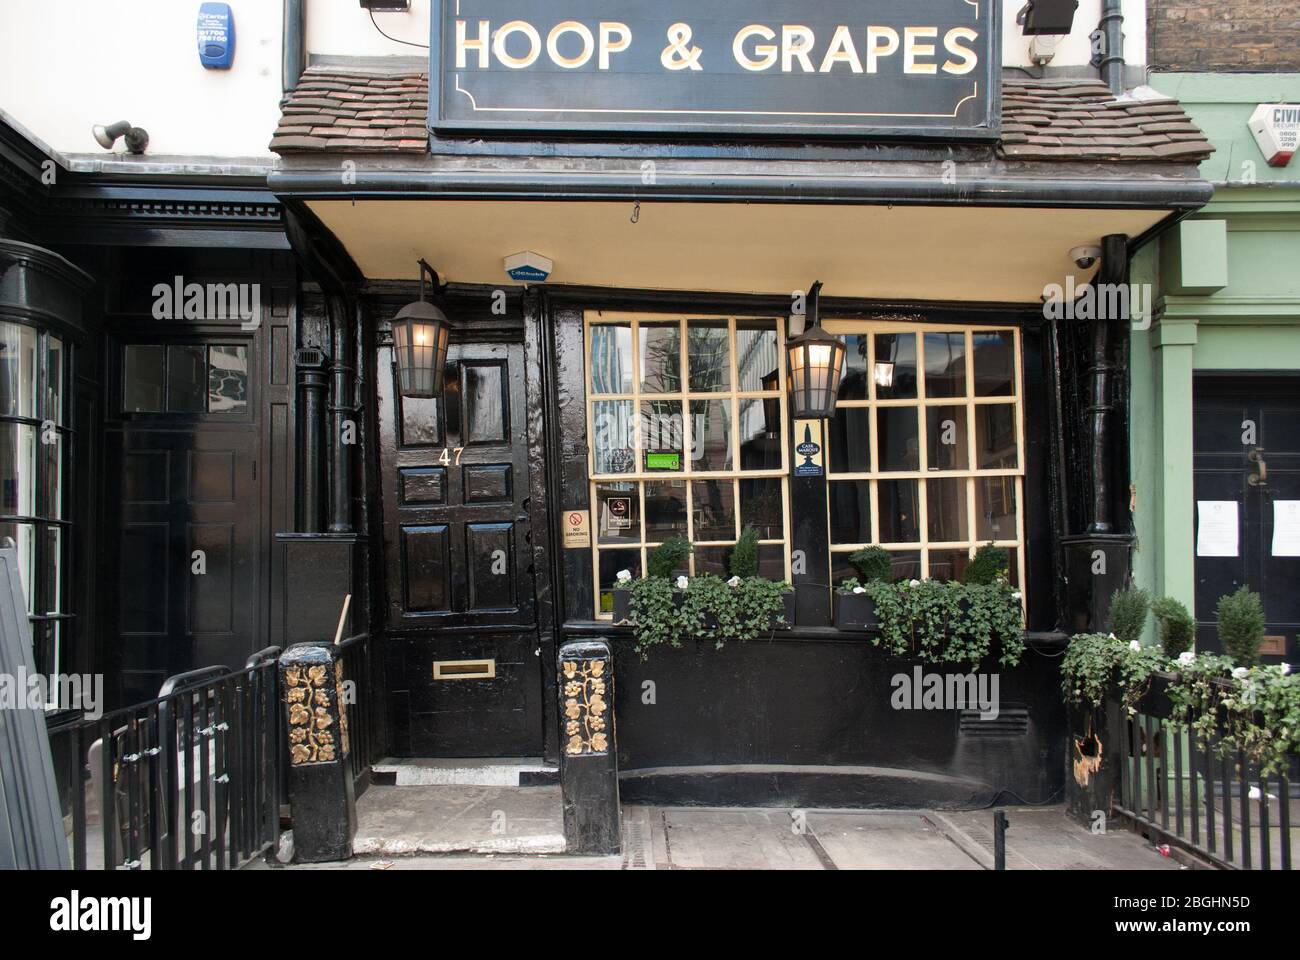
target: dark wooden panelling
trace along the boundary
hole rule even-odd
[[[400,502],[404,504],[444,504],[446,500],[446,469],[439,467],[428,468],[406,468],[400,471],[401,491]]]
[[[230,503],[234,501],[235,481],[235,453],[229,450],[189,451],[188,481],[189,497],[192,503]]]
[[[165,503],[169,497],[168,484],[169,473],[168,450],[130,452],[124,456],[123,500],[132,503]]]
[[[404,609],[414,612],[450,611],[450,560],[451,554],[450,531],[446,524],[439,525],[409,526],[400,529],[401,559],[405,589]]]
[[[512,498],[512,467],[508,464],[465,466],[463,480],[466,503],[494,503],[509,502]]]
[[[471,523],[466,526],[466,563],[469,574],[469,608],[473,610],[512,609],[516,603],[516,576],[513,524],[506,523],[480,524]]]

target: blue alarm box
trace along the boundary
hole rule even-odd
[[[232,64],[235,46],[235,26],[230,4],[222,2],[203,2],[199,9],[197,25],[197,39],[199,58],[203,67],[210,69],[229,69]]]

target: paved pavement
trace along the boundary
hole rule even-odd
[[[623,854],[615,857],[572,857],[564,855],[559,787],[454,786],[372,786],[358,802],[357,858],[348,862],[290,869],[612,869],[652,870],[767,869],[798,870],[914,869],[977,870],[993,868],[993,810],[966,811],[791,810],[770,808],[701,808],[625,806]],[[1121,830],[1097,836],[1068,817],[1061,806],[1008,808],[1007,869],[1013,870],[1181,869],[1176,861],[1162,856],[1140,836]]]

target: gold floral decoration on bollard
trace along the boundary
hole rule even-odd
[[[566,741],[565,752],[570,756],[607,753],[609,749],[608,731],[611,720],[607,695],[606,659],[591,659],[578,661],[566,661],[562,663],[564,704],[563,709]]]
[[[337,667],[333,685],[329,681],[329,671],[325,665],[314,665],[306,668],[296,666],[288,668],[284,673],[288,711],[290,754],[292,764],[328,763],[338,759],[338,749],[334,733],[330,728],[336,724],[331,708],[336,704],[342,708],[341,665]],[[342,727],[341,734],[345,754],[347,749],[346,728]],[[331,687],[335,692],[331,703]]]

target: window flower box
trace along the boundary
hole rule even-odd
[[[879,627],[874,599],[860,586],[855,590],[837,589],[834,593],[834,626],[841,630],[873,630]]]

